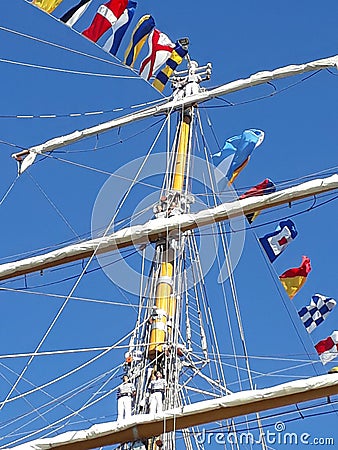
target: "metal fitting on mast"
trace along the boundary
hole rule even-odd
[[[181,99],[195,94],[201,91],[200,83],[209,80],[211,76],[212,68],[211,62],[204,66],[199,67],[197,62],[190,59],[189,55],[187,55],[188,65],[187,70],[174,72],[172,79],[171,77],[172,86],[174,93],[173,95],[174,99]]]

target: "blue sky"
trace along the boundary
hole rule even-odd
[[[160,125],[144,130],[158,120],[154,119],[80,143],[39,161],[16,181],[16,163],[9,155],[18,149],[41,143],[48,139],[96,124],[130,112],[130,106],[159,99],[160,95],[149,85],[128,69],[122,67],[99,48],[51,17],[22,0],[12,0],[0,4],[1,64],[1,150],[0,211],[2,227],[1,262],[15,259],[15,255],[30,253],[90,234],[93,207],[102,187],[112,173],[129,162],[146,155]],[[244,252],[234,273],[250,355],[272,358],[252,359],[252,369],[266,374],[293,364],[289,361],[274,362],[273,356],[294,358],[300,360],[316,359],[312,342],[298,318],[296,310],[305,304],[316,291],[338,299],[336,280],[336,203],[331,196],[305,202],[298,206],[261,215],[254,230],[246,231]],[[191,0],[164,2],[139,0],[135,19],[148,12],[154,16],[158,28],[174,40],[187,35],[190,40],[190,56],[202,65],[211,62],[213,66],[212,79],[203,87],[212,87],[260,71],[332,56],[337,53],[338,38],[336,24],[338,9],[336,1],[326,0],[325,5],[311,0],[295,2],[288,0],[275,5],[265,0],[258,1],[216,2],[209,9],[204,2]],[[333,70],[280,81],[225,97],[233,106],[218,100],[200,107],[202,117],[209,116],[219,143],[247,128],[258,128],[266,131],[265,141],[255,152],[248,166],[239,176],[235,184],[238,189],[252,186],[268,176],[278,184],[317,173],[335,173],[337,164],[335,134],[337,119],[337,71]],[[134,308],[79,301],[70,301],[40,351],[109,346],[132,329],[136,314]],[[0,332],[1,356],[34,351],[62,304],[62,300],[41,295],[3,290],[0,294],[3,320]],[[56,410],[14,432],[15,426],[6,423],[46,402],[47,395],[55,397],[120,363],[123,351],[102,357],[95,368],[88,367],[72,378],[63,380],[38,393],[7,403],[2,410],[4,426],[0,431],[0,447],[58,418],[67,411]],[[74,354],[70,356],[35,356],[18,388],[17,394],[44,383],[84,362],[89,355]],[[263,224],[301,211],[294,219],[300,235],[272,266],[265,262],[256,238],[273,230],[276,224]],[[25,286],[23,279],[0,285],[12,289],[28,287],[30,291],[66,295],[75,283],[74,279],[46,286],[39,286],[77,275],[82,266],[73,266],[53,273],[30,275]],[[84,278],[74,295],[102,300],[137,303],[135,297],[120,291],[101,271]],[[298,266],[304,254],[312,260],[312,271],[306,284],[291,304],[277,283],[277,276],[288,268]],[[312,433],[314,437],[333,437],[338,440],[336,412],[313,418],[287,423],[287,431]],[[113,420],[115,413],[114,394],[80,418],[73,419],[69,427],[87,426],[96,421]],[[2,358],[0,387],[4,399],[29,358]],[[217,266],[208,273],[209,295],[220,337],[225,326],[224,305],[217,282]],[[257,387],[269,386],[297,376],[311,376],[328,371],[319,362],[287,371],[287,377],[257,377]],[[315,343],[337,329],[338,311],[334,311],[324,324],[311,336]],[[158,191],[139,187],[120,217],[126,217],[135,211],[135,204],[151,195],[155,198]],[[87,391],[66,405],[73,409],[88,399]],[[54,15],[59,16],[74,4],[74,0],[64,0]],[[58,115],[54,118],[18,119],[18,115]],[[77,27],[81,32],[90,20],[85,15]],[[226,331],[222,345],[224,353],[229,352]],[[214,139],[209,142],[211,152],[219,150]],[[310,206],[316,206],[326,200],[333,200],[307,213]],[[94,111],[107,111],[100,115],[83,115]],[[113,277],[123,277],[120,265]],[[63,69],[58,71],[42,69],[35,66]],[[268,419],[269,429],[273,430],[274,419]],[[15,180],[7,198],[2,198]],[[73,113],[82,113],[81,117],[68,117]],[[54,47],[51,43],[65,47],[69,50]],[[117,108],[123,108],[122,112],[110,112]],[[97,171],[88,170],[85,166],[95,167]],[[287,448],[276,443],[273,448]],[[35,36],[36,41],[21,34]],[[170,96],[169,87],[163,94]],[[131,264],[137,268],[136,258]],[[277,94],[269,97],[276,88]]]

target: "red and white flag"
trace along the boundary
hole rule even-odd
[[[147,80],[149,80],[154,73],[165,63],[170,56],[174,49],[175,45],[168,37],[168,36],[156,29],[154,29],[149,36],[148,40],[149,48],[149,52],[146,58],[142,61],[139,73],[141,76]]]
[[[111,0],[104,4],[100,5],[94,18],[89,28],[85,30],[82,34],[92,41],[97,42],[102,35],[108,30],[112,28],[115,23],[123,13],[127,6],[129,0]]]
[[[329,337],[319,342],[315,345],[315,348],[323,364],[325,364],[336,358],[338,355],[338,346],[337,348],[338,340],[338,331],[334,331]]]

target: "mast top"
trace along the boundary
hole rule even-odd
[[[190,59],[188,54],[187,56],[188,64],[188,69],[181,71],[176,71],[171,79],[172,83],[172,87],[174,91],[173,97],[175,100],[179,100],[185,97],[188,97],[192,95],[197,94],[203,90],[200,86],[201,82],[209,80],[211,76],[212,64],[210,63],[204,66],[200,67],[196,61]]]

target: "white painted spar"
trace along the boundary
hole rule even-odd
[[[177,109],[199,103],[234,92],[269,82],[273,80],[293,76],[312,71],[321,70],[334,67],[338,68],[338,55],[298,65],[289,65],[270,71],[263,71],[256,73],[245,79],[239,79],[222,85],[213,89],[200,92],[183,98],[179,100],[175,99],[171,100],[167,99],[165,103],[150,107],[122,117],[82,130],[78,130],[63,136],[57,137],[18,153],[13,154],[12,157],[16,159],[24,157],[18,173],[22,173],[34,162],[37,155],[55,150],[62,147],[72,144],[81,140],[133,122],[157,115],[166,114]]]
[[[170,218],[159,218],[151,220],[144,224],[124,228],[106,236],[71,245],[40,255],[0,265],[0,280],[7,279],[71,262],[89,257],[94,253],[99,254],[134,245],[139,245],[154,242],[165,237],[170,232],[176,230],[184,231],[202,227],[218,222],[292,202],[333,190],[338,189],[338,173],[326,178],[312,180],[268,195],[258,196],[221,204],[215,207],[203,210],[196,213],[177,215]]]
[[[267,388],[243,391],[214,399],[200,402],[165,411],[156,415],[145,414],[134,416],[123,422],[109,422],[92,425],[89,429],[66,432],[54,437],[35,440],[11,448],[15,450],[45,450],[49,449],[68,450],[87,450],[110,445],[150,438],[161,434],[165,428],[166,432],[192,427],[220,420],[231,418],[265,410],[277,408],[338,394],[338,374],[329,374],[305,379],[301,379]]]

